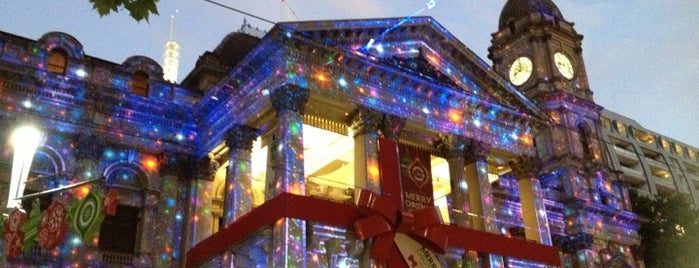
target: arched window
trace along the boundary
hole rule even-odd
[[[46,68],[48,72],[64,75],[66,73],[67,63],[67,54],[64,50],[56,48],[56,49],[51,50],[46,60],[47,64]]]
[[[105,180],[109,186],[120,191],[120,201],[122,196],[130,196],[119,202],[116,207],[116,215],[106,215],[100,226],[99,233],[98,247],[102,260],[106,263],[132,267],[134,264],[134,257],[140,249],[140,235],[139,230],[143,229],[141,216],[143,213],[142,208],[129,203],[144,187],[147,176],[144,171],[135,164],[122,162],[111,165],[105,169],[104,174]]]
[[[133,74],[130,84],[132,94],[133,93],[142,96],[148,96],[149,86],[149,78],[148,74],[142,71],[137,71],[137,72]]]

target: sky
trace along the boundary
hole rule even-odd
[[[605,108],[635,120],[645,128],[695,147],[699,147],[699,31],[699,0],[554,0],[566,20],[574,22],[576,31],[584,36],[582,47],[589,83],[597,103]],[[137,22],[128,16],[126,11],[101,17],[92,7],[88,0],[1,0],[0,5],[0,30],[36,40],[49,31],[61,31],[72,35],[82,44],[86,54],[120,64],[132,55],[144,55],[162,64],[164,44],[169,38],[171,16],[175,15],[175,38],[181,47],[181,53],[178,80],[182,79],[193,67],[199,56],[208,50],[212,51],[226,35],[239,29],[244,19],[254,26],[263,30],[269,30],[273,25],[201,0],[160,0],[158,7],[160,15],[151,17],[149,22]],[[398,17],[410,16],[423,8],[428,0],[229,0],[216,1],[274,22],[282,21]],[[492,33],[496,32],[500,11],[507,0],[437,0],[435,6],[416,15],[432,16],[452,34],[488,63],[487,52]]]

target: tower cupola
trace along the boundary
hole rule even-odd
[[[533,14],[539,14],[543,17],[555,21],[565,21],[558,7],[550,0],[508,0],[500,14],[499,23],[499,30],[503,29],[525,17],[527,17]]]

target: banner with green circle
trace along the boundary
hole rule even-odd
[[[99,229],[100,225],[104,219],[104,215],[102,212],[102,203],[103,197],[94,191],[91,191],[75,208],[72,219],[72,227],[80,236],[85,243],[91,238],[95,231]]]

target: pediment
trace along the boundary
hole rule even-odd
[[[413,125],[432,134],[449,133],[478,139],[498,147],[520,148],[523,152],[530,149],[530,129],[534,120],[545,118],[539,109],[475,54],[430,17],[328,21],[288,22],[276,24],[224,79],[206,93],[195,109],[211,131],[204,139],[209,142],[206,147],[213,146],[219,136],[232,124],[245,124],[254,127],[265,127],[269,116],[273,116],[268,97],[270,92],[285,85],[295,85],[311,90],[310,102],[320,105],[307,105],[306,113],[315,113],[335,122],[344,122],[347,112],[357,105],[369,106],[378,111],[411,119]]]
[[[389,68],[394,68],[396,72],[402,72],[457,91],[477,96],[480,100],[536,117],[545,118],[536,106],[498,74],[486,63],[431,17],[409,17],[403,18],[295,22],[280,23],[276,25],[266,37],[270,38],[293,39],[306,41],[318,46],[331,47],[354,55],[363,56],[368,60],[380,63]]]

